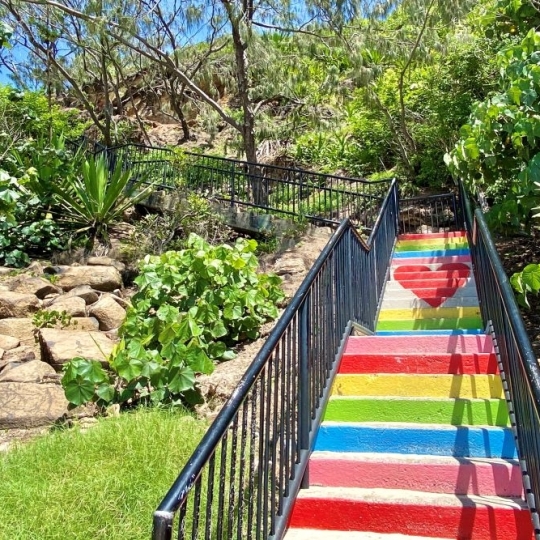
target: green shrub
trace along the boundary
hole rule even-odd
[[[194,388],[196,373],[212,373],[214,366],[213,361],[233,359],[232,347],[240,341],[257,338],[261,324],[278,316],[277,306],[283,299],[279,277],[256,273],[258,262],[254,254],[257,244],[254,240],[238,239],[234,247],[228,245],[212,246],[193,233],[188,239],[186,249],[178,252],[171,251],[158,256],[147,256],[141,264],[141,273],[135,281],[139,289],[132,299],[132,304],[120,332],[122,338],[110,362],[111,373],[106,372],[99,362],[75,359],[67,365],[62,381],[69,401],[77,405],[92,400],[100,403],[137,401],[142,399],[157,402],[176,401]]]
[[[511,276],[510,282],[517,294],[517,298],[520,305],[530,307],[527,296],[528,293],[538,294],[540,291],[540,264],[528,264],[521,272],[515,273]]]
[[[64,250],[68,245],[71,238],[69,232],[63,230],[50,214],[44,212],[39,199],[22,194],[19,198],[11,219],[0,214],[0,264],[8,266],[19,267],[26,266],[30,261],[30,257],[48,258],[53,252]]]

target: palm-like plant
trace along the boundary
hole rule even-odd
[[[109,169],[107,160],[102,156],[96,158],[92,157],[83,162],[80,175],[68,176],[61,185],[54,188],[55,198],[64,211],[63,219],[77,229],[77,233],[88,233],[87,251],[91,251],[96,240],[110,246],[108,227],[119,220],[127,208],[145,198],[153,188],[152,184],[141,187],[142,180],[131,180],[131,171],[122,171],[122,165],[119,161],[112,172]]]

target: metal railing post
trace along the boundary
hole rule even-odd
[[[234,165],[231,169],[231,178],[230,182],[231,196],[230,206],[233,207],[235,202],[235,180],[236,176],[235,172],[235,168]]]
[[[310,297],[307,296],[300,310],[299,316],[300,320],[299,337],[299,439],[300,449],[309,451],[309,444],[311,424],[311,387],[309,357],[309,340],[310,318],[309,314],[310,308]],[[309,488],[309,464],[305,470],[301,486],[303,488]]]

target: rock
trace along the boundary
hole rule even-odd
[[[49,375],[56,375],[54,368],[50,365],[39,360],[34,360],[21,364],[14,363],[12,364],[8,364],[0,374],[0,382],[15,382],[26,383],[41,382]]]
[[[55,283],[64,290],[68,291],[80,285],[88,285],[97,290],[106,292],[121,288],[122,284],[121,276],[117,269],[111,266],[84,266],[57,266],[44,268],[44,272],[48,274],[54,274],[58,276],[58,281]]]
[[[20,340],[15,337],[0,334],[0,349],[2,349],[6,351],[13,349],[19,346],[20,342]]]
[[[274,272],[278,275],[292,274],[296,274],[306,272],[306,267],[303,259],[299,257],[293,257],[289,258],[281,258],[276,261],[274,268]]]
[[[36,359],[35,352],[33,346],[24,345],[4,352],[2,358],[2,362],[8,363],[15,362],[19,363],[24,362],[32,361]]]
[[[9,267],[0,267],[0,276],[11,275],[9,274],[14,273],[18,271],[18,269]]]
[[[94,317],[73,317],[71,320],[71,324],[66,328],[67,330],[90,331],[99,331],[99,321]]]
[[[126,314],[125,309],[118,304],[110,295],[102,298],[96,303],[90,307],[89,314],[97,318],[98,318],[100,330],[107,331],[119,327],[124,321]]]
[[[72,289],[64,295],[67,298],[75,296],[75,297],[79,297],[83,299],[87,305],[95,303],[99,298],[99,294],[95,291],[88,285],[82,285]]]
[[[10,292],[5,291],[0,296],[0,319],[26,317],[36,312],[40,306],[40,300],[33,294]]]
[[[77,296],[69,297],[60,296],[52,302],[50,306],[45,309],[48,311],[54,311],[61,312],[65,311],[69,315],[73,317],[85,317],[86,313],[86,303],[84,299]]]
[[[87,359],[100,361],[104,366],[108,366],[108,359],[115,344],[103,334],[99,332],[49,329],[41,329],[38,334],[41,347],[42,357],[43,361],[50,363],[55,369],[60,370],[62,365],[75,357],[83,357]]]
[[[125,264],[112,258],[104,256],[99,257],[89,257],[87,261],[87,265],[92,266],[111,266],[115,268],[120,272],[124,271],[126,267]]]
[[[10,290],[14,292],[32,294],[41,299],[50,294],[59,294],[61,290],[46,279],[38,277],[31,277],[24,275],[18,277],[9,283]]]
[[[34,338],[34,331],[35,327],[31,319],[25,318],[11,318],[9,319],[0,319],[0,334],[10,336],[19,339],[22,345],[32,345],[35,343]]]
[[[63,296],[60,294],[50,294],[45,296],[42,302],[44,308],[49,307],[55,300],[61,296]]]
[[[120,291],[115,291],[115,293],[104,293],[102,297],[103,298],[107,297],[111,298],[116,302],[122,307],[126,309],[131,306],[131,302],[127,299],[125,299],[119,295]]]
[[[1,382],[0,387],[0,429],[28,428],[51,424],[64,416],[67,412],[68,403],[61,386],[57,384],[22,383],[16,382]]]

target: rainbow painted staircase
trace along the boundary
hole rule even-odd
[[[375,335],[349,337],[309,464],[310,489],[300,490],[290,520],[286,540],[322,539],[407,540],[432,538],[462,540],[529,540],[533,538],[530,513],[523,498],[522,475],[517,459],[514,438],[492,341],[484,332],[465,233],[456,232],[424,235],[404,235],[399,238],[391,265],[391,275],[386,287]]]

